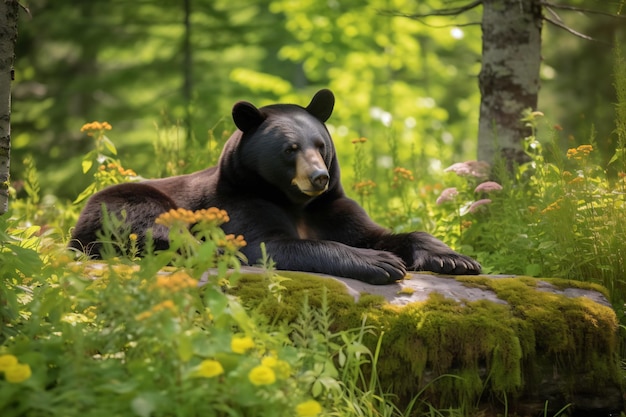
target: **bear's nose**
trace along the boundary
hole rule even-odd
[[[310,180],[311,184],[317,189],[320,190],[325,189],[328,184],[329,180],[329,175],[327,170],[319,169],[311,173]]]

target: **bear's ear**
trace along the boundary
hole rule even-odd
[[[237,128],[244,132],[255,129],[265,120],[265,116],[251,103],[244,101],[240,101],[235,104],[232,110],[232,117]]]
[[[333,93],[327,89],[322,89],[315,94],[310,103],[306,108],[307,112],[308,112],[319,120],[323,123],[331,116],[334,107],[335,99]]]

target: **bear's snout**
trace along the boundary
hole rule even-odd
[[[310,181],[313,186],[318,190],[324,190],[327,186],[329,182],[330,177],[328,171],[324,169],[318,169],[313,172],[310,176]]]

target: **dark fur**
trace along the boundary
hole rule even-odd
[[[257,108],[246,102],[237,103],[233,109],[233,118],[238,129],[226,143],[218,165],[192,174],[113,186],[94,195],[86,205],[73,232],[72,246],[98,256],[96,232],[101,226],[101,206],[104,202],[111,213],[126,210],[133,232],[143,239],[157,216],[175,206],[193,210],[214,207],[226,210],[231,220],[222,226],[226,233],[242,234],[249,244],[242,250],[252,264],[261,258],[260,243],[265,242],[267,250],[279,269],[308,271],[358,279],[373,284],[387,284],[402,278],[409,269],[455,274],[478,274],[481,266],[468,257],[457,253],[431,235],[421,232],[394,234],[373,222],[356,202],[346,197],[340,181],[340,172],[331,138],[324,124],[332,112],[335,98],[329,90],[320,90],[307,107],[280,104]],[[167,247],[167,232],[161,228],[153,231],[156,248]]]

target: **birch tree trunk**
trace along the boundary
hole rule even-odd
[[[521,123],[522,111],[527,108],[536,109],[539,86],[539,76],[541,53],[542,8],[539,0],[483,0],[482,34],[483,32],[482,66],[479,76],[479,84],[481,95],[478,141],[478,159],[492,163],[502,156],[510,168],[516,163],[524,162],[527,158],[523,151],[522,140],[530,134],[530,130]]]
[[[8,209],[8,195],[9,179],[10,157],[10,118],[11,96],[11,84],[13,76],[14,51],[17,38],[17,32],[18,10],[19,5],[17,0],[0,0],[0,214],[4,214]]]

